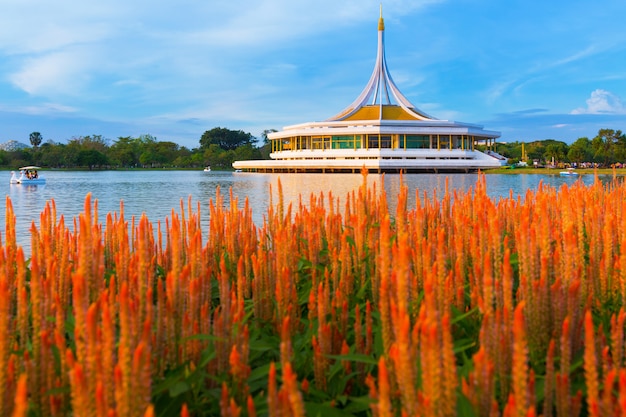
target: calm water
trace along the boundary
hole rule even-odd
[[[106,212],[118,212],[123,201],[126,219],[146,213],[152,222],[164,221],[166,217],[170,217],[173,209],[180,213],[180,203],[191,197],[195,207],[200,202],[204,230],[208,227],[208,204],[210,199],[215,200],[217,187],[221,188],[227,204],[229,188],[242,204],[245,198],[249,199],[253,212],[255,222],[260,225],[268,208],[271,186],[276,203],[278,178],[282,184],[285,201],[297,202],[300,194],[308,200],[310,193],[320,194],[329,190],[343,201],[347,193],[358,188],[362,181],[361,174],[266,174],[190,171],[121,171],[87,172],[43,171],[47,181],[46,185],[9,185],[10,171],[0,172],[0,193],[10,197],[17,217],[17,241],[29,252],[30,238],[29,229],[33,221],[37,222],[47,200],[55,199],[57,214],[65,216],[67,225],[72,225],[71,219],[82,211],[85,197],[89,193],[98,200],[99,220],[104,224]],[[577,179],[555,175],[520,174],[516,175],[504,175],[490,174],[485,177],[489,195],[494,198],[508,197],[511,189],[515,196],[525,194],[528,189],[537,189],[541,180],[544,184],[558,187],[564,183],[573,183]],[[415,189],[421,197],[425,193],[430,197],[436,192],[439,197],[443,194],[447,177],[450,190],[465,190],[476,185],[478,174],[409,174],[402,178],[409,188],[410,204],[414,205]],[[400,188],[400,176],[387,174],[384,178],[384,184],[392,209],[394,199]],[[6,200],[2,199],[0,203],[0,235],[4,241]],[[369,174],[367,182],[380,184],[382,176]],[[580,178],[586,185],[593,182],[593,175],[585,175]]]

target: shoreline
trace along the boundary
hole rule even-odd
[[[172,167],[150,168],[134,168],[122,167],[120,168],[108,168],[104,169],[100,168],[89,169],[85,168],[42,168],[41,171],[62,171],[91,172],[114,171],[202,171],[202,168],[186,168]],[[520,167],[512,168],[506,165],[506,167],[483,170],[481,172],[485,174],[503,174],[507,175],[514,174],[530,174],[557,175],[566,168],[546,168]],[[578,168],[573,170],[580,175],[605,175],[626,176],[626,168]],[[211,172],[235,172],[235,169],[216,169]],[[7,171],[16,170],[16,168],[0,167],[0,171]]]
[[[554,168],[536,168],[532,167],[512,168],[506,167],[508,168],[496,168],[483,171],[486,174],[532,174],[555,175],[560,175],[560,172],[566,169]],[[580,175],[605,175],[626,176],[626,168],[612,169],[614,168],[581,168],[573,170]]]

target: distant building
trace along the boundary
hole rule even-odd
[[[484,143],[489,149],[500,136],[499,132],[485,130],[479,125],[437,119],[419,110],[401,93],[393,81],[388,69],[385,56],[384,25],[382,10],[378,25],[378,46],[375,66],[369,82],[354,102],[337,115],[322,122],[313,122],[287,126],[281,131],[268,134],[271,145],[271,160],[237,161],[232,164],[236,170],[259,172],[357,172],[364,166],[371,172],[449,172],[458,171],[463,172],[500,167],[506,163],[506,158],[492,151],[484,153],[475,149],[475,144]]]
[[[1,144],[0,145],[0,150],[3,150],[8,152],[12,152],[24,149],[29,148],[29,146],[20,142],[14,140],[10,140],[6,142]]]

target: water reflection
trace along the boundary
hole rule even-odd
[[[370,174],[366,177],[367,187],[375,187],[379,191],[383,186],[387,196],[390,211],[395,213],[397,197],[403,184],[408,187],[408,207],[414,207],[417,199],[440,197],[444,195],[447,183],[450,192],[467,190],[475,185],[478,178],[478,174],[462,174],[432,175],[416,174],[400,175],[388,174],[384,175]],[[272,186],[275,203],[277,199],[277,189],[279,179],[282,186],[285,205],[292,202],[296,207],[302,195],[302,201],[306,203],[311,193],[317,196],[323,195],[326,200],[330,191],[334,199],[339,199],[342,208],[348,194],[357,190],[363,183],[364,179],[361,174],[319,174],[299,174],[295,175],[275,174],[265,174],[270,176],[268,183]]]
[[[0,191],[11,199],[16,216],[16,231],[18,242],[27,252],[30,241],[29,230],[32,222],[38,223],[40,214],[48,200],[54,199],[57,207],[57,214],[65,216],[67,224],[83,210],[85,196],[90,192],[93,201],[98,200],[99,221],[104,222],[106,213],[118,212],[123,201],[126,219],[130,221],[132,216],[138,217],[145,213],[154,224],[171,216],[172,210],[179,212],[182,200],[186,208],[188,197],[192,198],[194,210],[199,203],[202,214],[201,220],[204,230],[208,230],[209,217],[208,202],[216,199],[216,189],[220,188],[226,205],[229,205],[229,189],[242,207],[247,196],[253,212],[253,220],[260,225],[268,208],[271,188],[274,204],[278,198],[278,180],[282,186],[284,202],[298,206],[300,195],[304,204],[308,203],[311,193],[319,196],[322,192],[327,199],[329,190],[343,209],[347,194],[358,189],[363,182],[362,174],[266,174],[190,171],[124,171],[80,172],[46,171],[47,185],[9,184],[10,172],[0,173]],[[450,192],[463,192],[476,185],[478,174],[437,174],[379,175],[371,174],[367,176],[368,186],[376,183],[378,190],[383,185],[389,200],[390,210],[395,211],[395,201],[403,182],[408,188],[408,207],[414,207],[416,200],[443,196],[447,184]],[[512,194],[523,198],[528,190],[536,190],[540,183],[555,187],[573,183],[578,180],[590,185],[594,180],[593,175],[585,175],[578,179],[553,175],[501,175],[491,174],[485,176],[487,191],[492,198],[505,198]],[[0,236],[4,236],[5,212],[6,203],[3,199],[0,204]],[[605,181],[613,180],[610,175],[600,178]]]
[[[29,231],[33,221],[37,222],[40,213],[45,203],[43,192],[45,188],[45,184],[8,184],[9,191],[7,195],[10,199],[13,206],[16,219],[16,224],[20,225],[19,234],[24,236],[25,241],[28,241],[29,235]],[[2,201],[2,211],[0,218],[2,227],[0,236],[4,236],[5,215],[6,201]]]

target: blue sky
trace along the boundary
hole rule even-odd
[[[98,134],[113,141],[121,136],[149,135],[195,149],[203,132],[217,126],[246,131],[258,137],[264,129],[281,129],[284,125],[323,120],[338,113],[355,99],[370,77],[376,53],[379,0],[224,0],[203,1],[91,0],[2,0],[0,19],[0,143],[13,139],[27,143],[30,132],[39,131],[45,139],[63,143],[73,137]],[[551,138],[570,143],[582,136],[593,137],[600,128],[626,129],[626,1],[622,0],[453,0],[392,0],[383,2],[387,63],[396,84],[412,103],[433,117],[485,125],[485,129],[502,131],[502,141],[524,141]]]

